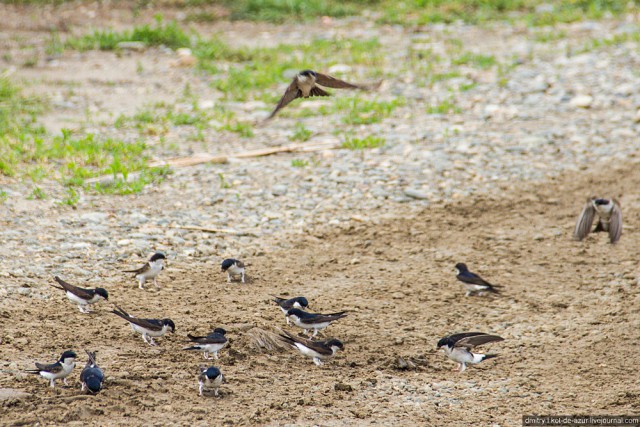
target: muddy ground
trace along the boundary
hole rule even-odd
[[[149,347],[119,318],[109,313],[110,303],[101,304],[93,315],[82,315],[59,294],[47,302],[26,298],[3,310],[4,337],[14,337],[12,344],[3,346],[3,354],[21,367],[29,366],[32,354],[49,354],[52,361],[62,348],[97,350],[100,364],[107,373],[106,389],[97,396],[81,396],[76,369],[69,387],[48,388],[43,379],[24,375],[2,375],[0,385],[26,391],[27,397],[3,400],[3,424],[86,424],[312,425],[378,424],[465,425],[518,425],[523,414],[634,413],[640,393],[633,361],[638,350],[637,217],[640,206],[637,190],[640,178],[636,164],[568,175],[537,186],[518,186],[506,194],[472,198],[429,208],[415,217],[395,219],[290,241],[290,249],[249,259],[250,284],[228,284],[214,265],[173,264],[161,279],[162,291],[141,291],[128,282],[109,289],[113,302],[124,305],[134,314],[170,316],[178,326],[175,335],[159,340],[159,347]],[[295,352],[260,352],[252,346],[253,327],[271,331],[286,327],[281,311],[269,302],[269,294],[306,295],[314,312],[349,310],[349,317],[331,326],[325,334],[345,341],[346,350],[321,368]],[[625,217],[624,235],[618,245],[611,246],[604,235],[593,235],[581,243],[569,239],[583,197],[592,193],[621,195]],[[215,325],[227,328],[233,344],[222,352],[218,365],[227,378],[219,397],[198,397],[195,370],[205,362],[200,355],[179,351],[187,332],[206,332]],[[486,349],[500,356],[460,374],[452,371],[453,363],[433,351],[440,336],[470,329],[500,334],[505,340]],[[453,265],[462,261],[489,280],[505,287],[501,296],[467,297],[455,279]],[[398,370],[397,357],[413,360],[416,370]]]

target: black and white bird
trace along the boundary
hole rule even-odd
[[[71,373],[75,366],[75,360],[77,356],[75,352],[68,350],[63,353],[58,361],[52,364],[47,364],[35,363],[37,369],[29,370],[25,371],[28,373],[37,374],[50,381],[50,387],[55,388],[55,379],[62,379],[65,385],[68,385],[66,379]]]
[[[457,279],[462,282],[463,282],[466,289],[466,296],[469,296],[473,294],[481,294],[485,292],[499,293],[498,286],[492,284],[483,279],[478,275],[469,271],[465,263],[458,263],[455,267],[458,271]]]
[[[93,289],[85,288],[81,288],[70,284],[64,281],[57,276],[53,277],[60,286],[61,287],[51,284],[54,288],[64,290],[68,299],[73,303],[78,305],[80,312],[85,313],[90,313],[89,305],[96,303],[102,300],[108,300],[108,292],[103,288],[97,288]]]
[[[304,297],[296,297],[288,299],[283,298],[272,295],[276,304],[280,307],[285,316],[288,325],[290,321],[288,317],[286,317],[287,311],[293,308],[302,309],[306,309],[308,306],[308,300]]]
[[[447,336],[439,340],[436,348],[442,349],[448,358],[458,363],[459,368],[459,372],[463,372],[466,368],[466,364],[477,364],[484,360],[496,357],[498,355],[488,354],[478,354],[470,352],[474,347],[493,342],[503,341],[504,339],[498,336],[479,332],[466,332]]]
[[[297,98],[306,98],[320,96],[330,96],[331,94],[318,87],[318,85],[326,87],[342,89],[355,89],[366,90],[367,86],[352,84],[341,80],[328,75],[309,70],[303,70],[295,76],[276,106],[272,113],[268,116],[266,120],[273,118],[279,110],[283,108]]]
[[[213,389],[215,396],[220,395],[218,391],[220,387],[224,380],[224,377],[220,370],[216,367],[212,366],[207,368],[201,367],[200,370],[200,374],[198,375],[199,391],[199,395],[202,396],[204,391],[207,391]]]
[[[86,365],[83,369],[80,375],[80,380],[82,385],[81,389],[84,393],[87,389],[90,393],[95,394],[99,392],[102,388],[104,378],[104,374],[101,368],[98,367],[96,363],[96,353],[84,350],[87,352],[89,359]]]
[[[347,316],[346,312],[340,312],[327,314],[309,313],[296,308],[287,310],[286,314],[287,318],[295,325],[303,329],[307,334],[308,331],[313,329],[313,333],[312,337],[315,337],[319,331],[325,329],[333,322]]]
[[[144,341],[152,346],[156,345],[153,337],[161,337],[165,335],[167,331],[174,333],[175,331],[175,324],[170,318],[160,319],[141,319],[130,315],[121,308],[117,306],[112,312],[129,322],[133,330],[141,334]]]
[[[228,278],[227,282],[231,282],[232,277],[240,276],[242,283],[245,283],[245,266],[243,262],[235,259],[229,258],[231,259],[226,259],[222,262],[221,267],[221,272],[227,272]]]
[[[344,345],[339,339],[331,339],[324,341],[315,341],[292,335],[288,332],[284,331],[284,334],[279,334],[283,341],[290,345],[304,355],[312,358],[314,363],[318,366],[322,365],[324,361],[334,356],[338,350],[344,350]]]
[[[592,230],[595,217],[598,216],[598,222],[593,232],[608,232],[610,243],[614,244],[620,239],[623,227],[621,205],[616,199],[608,199],[592,197],[587,200],[578,218],[574,232],[574,238],[579,241],[584,239]]]
[[[140,289],[144,289],[143,286],[147,280],[153,279],[153,282],[157,289],[158,287],[157,281],[157,277],[164,267],[164,261],[166,260],[166,256],[161,252],[157,252],[152,255],[150,259],[146,264],[139,268],[134,270],[124,270],[125,273],[134,273],[134,277],[138,279]]]
[[[194,336],[190,334],[187,335],[190,340],[194,345],[190,347],[184,348],[181,350],[202,351],[205,359],[209,359],[209,354],[213,354],[214,358],[218,360],[218,352],[228,344],[228,340],[225,336],[226,332],[223,328],[215,328],[213,332],[205,336]]]

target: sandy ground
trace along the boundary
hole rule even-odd
[[[26,391],[27,397],[2,399],[3,424],[89,424],[320,425],[417,423],[423,425],[518,425],[522,414],[596,413],[605,414],[633,413],[640,391],[632,361],[638,347],[637,233],[640,200],[634,192],[640,183],[636,163],[616,169],[565,176],[542,185],[516,188],[500,197],[475,198],[430,208],[413,218],[398,218],[373,225],[364,224],[291,242],[288,250],[250,259],[250,284],[227,284],[215,265],[175,264],[161,277],[162,291],[139,291],[132,282],[109,288],[113,300],[137,315],[171,317],[177,325],[176,335],[160,339],[160,346],[151,349],[120,319],[109,312],[110,304],[101,304],[93,315],[81,314],[59,294],[46,302],[25,297],[1,312],[3,329],[3,354],[22,368],[29,368],[33,354],[57,356],[61,348],[98,350],[99,363],[107,373],[106,389],[97,396],[81,396],[76,369],[69,386],[50,390],[43,379],[34,376],[2,374],[0,385]],[[253,348],[251,336],[258,329],[287,328],[280,310],[269,302],[269,294],[306,295],[314,312],[349,310],[349,316],[330,327],[325,334],[342,339],[347,347],[335,360],[319,368],[294,351],[262,352]],[[227,379],[219,398],[198,396],[195,372],[203,356],[179,351],[187,332],[206,332],[217,325],[228,329],[232,343],[217,363]],[[593,235],[583,242],[573,242],[569,237],[583,198],[594,192],[621,196],[625,217],[624,235],[614,248],[603,234]],[[454,365],[434,350],[437,340],[448,333],[477,330],[503,335],[505,341],[487,348],[500,356],[460,374],[451,371]],[[455,279],[454,264],[463,261],[486,278],[504,287],[503,296],[467,297]],[[416,370],[398,370],[397,357],[413,360]]]

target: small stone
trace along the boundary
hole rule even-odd
[[[593,102],[593,97],[589,95],[579,95],[571,99],[570,104],[575,107],[578,108],[590,108]]]
[[[413,188],[407,188],[403,191],[405,195],[412,198],[421,200],[430,198],[428,194],[420,190]]]
[[[286,185],[282,184],[277,184],[272,187],[272,194],[275,196],[282,196],[286,194],[288,190],[288,188]]]
[[[84,221],[95,223],[99,223],[103,222],[108,219],[108,214],[100,212],[91,212],[81,215],[80,219]]]
[[[117,243],[118,246],[126,246],[131,244],[131,240],[129,239],[120,239],[122,240],[118,240]]]
[[[334,390],[337,391],[352,392],[353,390],[352,386],[351,385],[340,382],[341,383],[336,383],[334,386]]]
[[[123,42],[119,42],[116,46],[117,49],[125,50],[138,51],[142,51],[146,48],[146,44],[144,42],[136,41],[121,41]]]

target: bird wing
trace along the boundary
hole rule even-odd
[[[297,98],[302,97],[302,93],[297,86],[295,77],[292,82],[287,88],[285,92],[272,112],[267,118],[266,120],[268,120],[275,116],[278,111],[283,108]]]
[[[62,371],[63,369],[62,365],[60,363],[46,364],[37,363],[37,361],[35,364],[38,370],[53,373],[57,373]]]
[[[190,340],[197,343],[202,344],[223,344],[227,342],[227,338],[221,334],[217,333],[213,333],[206,336],[194,336],[190,334],[187,335]]]
[[[319,354],[329,356],[333,354],[332,350],[326,346],[325,342],[321,341],[315,341],[295,336],[289,333],[283,330],[284,334],[279,334],[282,339],[293,347],[297,348],[296,343],[300,344],[319,353]]]
[[[64,281],[57,276],[53,277],[62,287],[66,291],[70,292],[78,297],[86,300],[90,299],[94,296],[95,292],[91,289],[87,289],[78,287],[70,284]]]
[[[236,262],[236,266],[239,268],[244,268],[245,266],[245,264],[241,261],[237,260]]]
[[[121,317],[129,322],[146,329],[153,331],[160,331],[164,327],[162,320],[156,319],[145,319],[137,318],[133,317],[128,314],[122,309],[116,305],[117,310],[113,310],[112,312],[117,315]]]
[[[359,89],[365,89],[361,86],[352,84],[344,81],[325,74],[320,73],[316,73],[316,83],[322,86],[342,89],[340,88]]]
[[[141,274],[149,270],[151,266],[149,265],[151,264],[147,263],[146,264],[138,269],[132,270],[125,270],[122,272],[130,273]]]
[[[344,312],[338,312],[340,313],[321,314],[307,313],[308,315],[300,319],[301,323],[312,324],[330,322],[337,320],[346,316],[347,314]]]
[[[493,285],[483,279],[479,276],[475,274],[470,272],[465,272],[467,273],[457,274],[457,279],[465,283],[477,285],[482,286],[486,286],[493,289]]]
[[[617,200],[612,200],[614,202],[610,220],[609,229],[609,235],[611,243],[615,243],[620,239],[622,231],[622,215],[621,208]]]
[[[576,225],[574,232],[574,238],[577,240],[581,240],[585,238],[591,231],[596,212],[594,205],[593,207],[592,199],[588,199],[579,216]]]
[[[495,335],[483,334],[478,335],[468,336],[459,340],[455,343],[454,347],[459,347],[466,348],[470,350],[474,347],[482,345],[487,343],[494,342],[503,341],[503,338]]]

